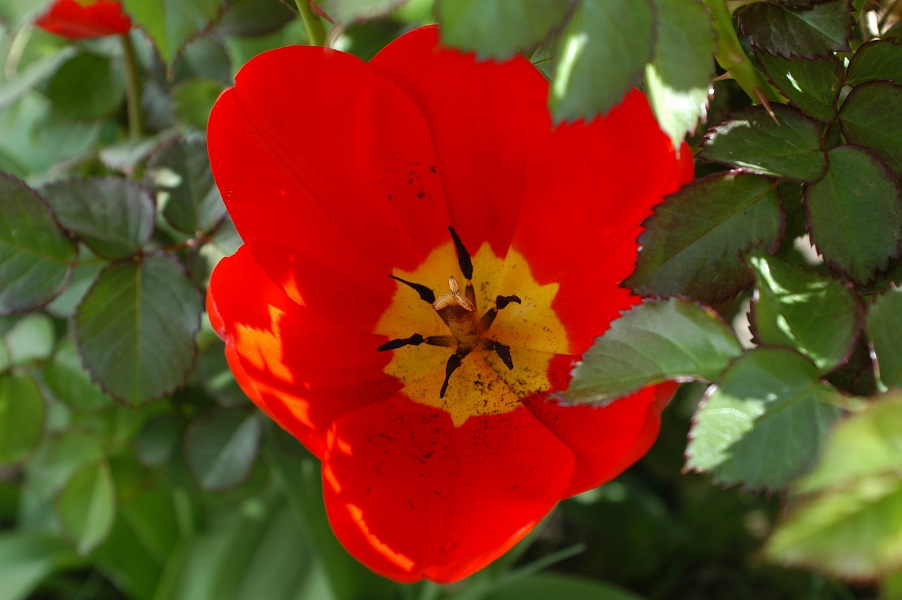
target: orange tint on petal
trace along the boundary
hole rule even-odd
[[[113,0],[99,0],[84,6],[74,0],[56,0],[46,12],[35,21],[36,25],[53,34],[72,39],[79,39],[128,33],[131,27],[131,20],[122,10],[120,2]]]

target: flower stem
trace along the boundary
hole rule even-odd
[[[120,39],[122,44],[126,75],[126,97],[128,113],[129,134],[131,138],[137,139],[142,136],[144,128],[144,121],[141,103],[142,90],[140,70],[134,46],[128,33],[120,34]]]
[[[325,28],[320,17],[315,11],[311,9],[310,4],[315,0],[295,0],[298,10],[303,21],[308,45],[324,46],[326,35]]]

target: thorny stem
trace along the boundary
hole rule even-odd
[[[138,62],[134,46],[128,32],[119,36],[122,44],[126,75],[126,96],[128,116],[129,134],[132,139],[137,139],[142,136],[144,128],[144,121],[141,103],[142,88]]]
[[[324,46],[326,37],[325,28],[320,17],[315,11],[311,9],[310,4],[313,0],[294,0],[303,22],[308,45]]]

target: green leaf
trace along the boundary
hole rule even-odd
[[[574,0],[455,0],[440,2],[438,6],[438,20],[441,27],[442,43],[466,51],[474,51],[479,59],[493,58],[501,60],[509,58],[519,51],[531,51],[562,25],[575,4]]]
[[[30,91],[39,83],[56,71],[61,64],[71,58],[76,52],[75,47],[70,46],[31,63],[16,76],[5,80],[0,85],[0,110],[2,110]]]
[[[878,81],[861,85],[853,90],[846,99],[840,110],[840,124],[843,134],[849,143],[866,146],[882,157],[898,176],[902,173],[902,129],[898,125],[902,120],[902,86]]]
[[[145,256],[141,263],[126,263],[112,264],[103,271],[74,314],[74,334],[84,364],[96,382],[110,395],[132,405],[144,403],[168,393],[183,381],[193,365],[196,350],[193,338],[198,329],[202,298],[179,265],[163,257]]]
[[[823,436],[841,412],[833,403],[838,400],[839,392],[818,380],[818,370],[807,358],[789,349],[761,347],[737,359],[710,390],[694,417],[687,452],[686,469],[711,473],[717,481],[726,484],[741,484],[749,488],[779,489],[809,468],[818,456]]]
[[[384,17],[408,2],[410,0],[326,0],[323,4],[326,13],[339,24],[345,26],[362,21]]]
[[[0,466],[15,464],[28,457],[37,446],[43,434],[45,415],[44,399],[37,384],[29,376],[7,373],[0,376]]]
[[[902,43],[895,40],[888,39],[884,40],[874,40],[862,45],[854,54],[849,64],[846,76],[846,83],[853,86],[880,80],[902,84]]]
[[[794,488],[795,506],[777,528],[765,547],[765,554],[771,560],[787,565],[816,569],[832,576],[860,580],[878,578],[897,570],[902,552],[902,538],[897,534],[902,528],[902,479],[898,467],[902,459],[902,395],[898,391],[874,403],[870,408],[839,423],[829,437],[820,461],[815,470]]]
[[[788,58],[795,57],[808,58],[825,57],[835,52],[848,52],[851,37],[852,19],[845,0],[829,0],[802,9],[762,2],[749,4],[737,11],[736,16],[740,29],[754,47],[768,53]]]
[[[643,73],[645,64],[652,59],[654,47],[654,14],[649,0],[583,0],[562,35],[558,54],[559,58],[552,83],[549,102],[556,122],[583,119],[589,120],[598,114],[605,114],[618,103]]]
[[[181,420],[176,414],[167,413],[148,420],[136,436],[134,442],[136,456],[143,465],[150,466],[160,466],[170,459],[178,445],[181,434]]]
[[[164,62],[171,66],[177,56],[184,48],[188,41],[211,26],[222,10],[222,0],[123,0],[123,5],[136,24],[143,28],[152,41]]]
[[[202,140],[181,139],[166,146],[150,160],[145,176],[149,184],[156,192],[158,201],[162,207],[163,214],[168,223],[181,232],[193,235],[211,228],[225,216],[226,210],[211,173],[206,143]]]
[[[4,335],[6,348],[9,352],[9,359],[12,364],[20,365],[28,362],[45,359],[52,354],[56,339],[53,321],[47,316],[40,313],[33,313],[18,319],[12,327]]]
[[[657,19],[657,34],[654,59],[645,68],[645,78],[649,100],[663,130],[670,136],[675,148],[679,148],[686,133],[694,133],[699,120],[706,118],[709,92],[713,75],[713,55],[717,48],[715,36],[708,14],[702,4],[681,0],[653,0]]]
[[[898,343],[902,336],[902,290],[895,288],[891,289],[875,299],[867,314],[866,323],[866,329],[872,345],[878,367],[879,381],[884,390],[893,387],[902,387],[902,346]]]
[[[73,542],[79,555],[86,555],[103,542],[112,527],[115,516],[115,493],[112,476],[106,463],[102,462],[88,465],[76,473],[65,486],[56,501],[56,510],[64,532]]]
[[[109,408],[114,405],[112,398],[100,390],[90,379],[88,374],[82,365],[75,346],[70,340],[66,339],[61,343],[52,359],[46,366],[43,373],[45,381],[55,396],[72,408],[81,412],[90,412]]]
[[[237,486],[246,479],[256,459],[262,432],[262,420],[257,412],[220,410],[189,425],[185,435],[184,450],[188,464],[201,487],[206,490],[224,490]]]
[[[35,597],[31,594],[45,578],[61,568],[73,565],[77,562],[77,556],[61,538],[43,532],[19,530],[0,532],[0,580],[3,584],[0,588],[0,600],[24,600]]]
[[[200,383],[206,393],[214,399],[222,406],[227,408],[234,407],[247,406],[249,400],[236,381],[225,358],[225,344],[218,339],[202,352],[198,360],[197,375]]]
[[[807,187],[805,197],[811,240],[827,262],[859,283],[866,283],[874,278],[877,271],[885,269],[891,257],[897,255],[902,238],[902,204],[899,200],[902,193],[898,178],[872,153],[865,149],[852,146],[840,146],[828,152],[829,166],[826,176],[820,181]]]
[[[222,91],[222,86],[215,81],[207,79],[191,79],[177,85],[172,92],[175,113],[179,121],[202,131],[206,129],[208,117],[212,108]]]
[[[57,215],[63,226],[80,236],[93,253],[101,257],[115,260],[130,256],[139,250],[150,238],[153,232],[156,206],[147,191],[130,180],[117,177],[103,178],[75,179],[62,181],[51,184],[43,189],[42,193]]]
[[[714,175],[691,183],[656,206],[654,213],[645,223],[646,230],[639,238],[641,245],[636,270],[623,284],[643,295],[666,296],[681,295],[712,305],[732,297],[751,282],[751,276],[739,255],[758,244],[773,253],[782,238],[783,224],[779,193],[775,183],[765,178],[748,174],[727,173]]]
[[[848,356],[857,337],[861,321],[861,309],[850,288],[831,278],[783,261],[758,251],[746,260],[755,273],[757,293],[752,308],[752,318],[757,339],[763,344],[791,346],[807,356],[816,364],[822,374],[829,372]]]
[[[216,30],[228,36],[258,36],[274,32],[293,20],[295,16],[291,6],[278,0],[232,0],[222,18],[219,22]]]
[[[742,346],[728,326],[710,309],[682,300],[672,298],[666,301],[648,301],[633,308],[611,324],[611,328],[585,353],[581,361],[577,363],[569,389],[561,395],[567,402],[604,404],[649,385],[669,379],[684,380],[704,379],[711,382],[726,368],[730,361],[742,352]]]
[[[84,52],[75,56],[62,65],[49,80],[46,92],[55,113],[65,118],[77,120],[97,120],[114,112],[122,103],[125,96],[124,78],[120,71],[113,68],[110,58],[96,54]]]
[[[761,52],[755,56],[771,82],[791,103],[809,115],[823,122],[831,122],[837,113],[836,106],[842,86],[843,64],[836,56],[832,55],[818,60],[788,59]]]
[[[641,600],[640,597],[614,585],[585,577],[548,572],[542,572],[518,579],[486,596],[486,600],[547,600],[555,598],[565,598],[569,600]]]
[[[70,263],[75,257],[76,247],[58,225],[51,210],[41,198],[21,181],[0,173],[0,315],[30,310],[46,304],[61,291],[69,275]]]
[[[808,182],[820,179],[825,173],[827,166],[826,154],[821,148],[822,126],[795,109],[780,105],[775,105],[771,108],[777,119],[776,123],[766,109],[760,106],[732,113],[729,119],[714,127],[707,134],[704,148],[698,157],[746,169],[752,172],[791,180]]]

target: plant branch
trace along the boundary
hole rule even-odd
[[[140,68],[134,46],[128,33],[120,34],[120,39],[122,44],[126,76],[126,96],[128,115],[129,136],[133,139],[139,139],[144,133],[144,118],[141,103],[142,89]]]
[[[295,0],[296,5],[303,22],[307,39],[309,45],[323,46],[326,38],[325,28],[319,15],[315,11],[311,9],[310,4],[313,0]]]

